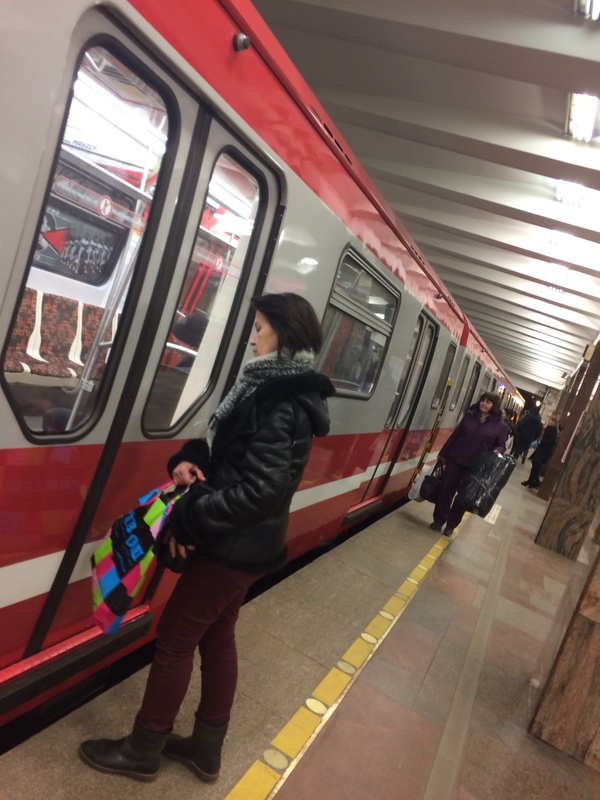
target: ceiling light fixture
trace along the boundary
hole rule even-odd
[[[573,235],[562,231],[554,230],[549,231],[549,241],[552,246],[560,248],[570,252],[575,245],[578,238]]]
[[[598,106],[598,98],[592,95],[571,93],[569,97],[569,105],[566,132],[573,138],[581,141],[590,142],[594,135]]]
[[[580,184],[560,179],[556,181],[556,198],[557,200],[566,204],[579,207],[583,205],[588,189]]]
[[[569,269],[566,265],[553,262],[546,264],[546,271],[548,275],[557,276],[565,276]]]
[[[574,13],[582,16],[586,19],[598,20],[600,16],[600,0],[574,0]]]

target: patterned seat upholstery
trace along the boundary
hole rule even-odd
[[[82,318],[82,345],[80,359],[84,365],[87,363],[92,345],[101,321],[104,309],[100,307],[85,303],[83,307]]]
[[[85,304],[83,308],[82,340],[81,361],[86,365],[94,339],[99,328],[104,311],[104,309],[96,306]],[[92,380],[99,381],[102,377],[111,350],[110,346],[105,344],[101,350],[92,373]],[[104,343],[111,343],[114,339],[119,315],[117,314],[113,320],[112,325],[106,333],[104,339]]]
[[[30,373],[34,375],[68,380],[81,376],[104,312],[103,308],[57,295],[42,293],[26,287],[3,363],[4,373]],[[101,351],[92,376],[94,381],[100,381],[112,348],[105,345]],[[118,313],[104,338],[105,342],[113,342],[119,318]]]
[[[35,327],[37,298],[38,294],[36,290],[26,287],[12,332],[9,344],[3,363],[3,372],[8,373],[17,373],[28,372],[32,364],[39,363],[38,359],[28,353],[28,346]]]
[[[56,295],[45,294],[43,300],[41,326],[41,344],[39,350],[39,354],[43,361],[38,361],[31,366],[31,373],[38,375],[59,378],[72,378],[76,376],[74,366],[69,360],[69,354],[71,346],[77,334],[78,301]]]

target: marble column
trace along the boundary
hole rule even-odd
[[[587,584],[573,616],[530,725],[531,733],[581,762],[600,772],[600,557],[597,557]]]
[[[542,499],[549,500],[563,472],[563,457],[567,447],[571,441],[579,422],[587,407],[596,383],[600,374],[600,344],[595,349],[592,357],[579,388],[575,396],[563,413],[561,420],[561,425],[568,409],[569,415],[566,419],[559,441],[545,474],[538,496]]]
[[[556,412],[561,428],[564,428],[567,421],[570,410],[580,388],[588,366],[588,362],[583,362],[576,373],[570,381],[570,385],[565,389],[557,407]]]
[[[593,521],[597,509],[600,505],[600,391],[592,401],[581,422],[581,430],[569,439],[566,427],[561,435],[563,448],[569,447],[569,451],[552,500],[548,507],[543,521],[535,540],[537,544],[573,559],[578,557],[585,537]]]

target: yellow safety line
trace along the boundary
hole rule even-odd
[[[256,760],[224,800],[270,800],[282,786],[285,780],[326,722],[414,596],[419,587],[456,534],[451,538],[441,536],[388,601],[344,654],[341,659],[316,688],[306,702],[293,716],[271,742],[271,747],[264,752],[262,761]]]

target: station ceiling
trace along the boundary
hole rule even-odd
[[[586,143],[565,135],[570,92],[600,95],[600,23],[574,13],[574,0],[285,0],[253,0],[256,7],[296,65],[347,142],[458,303],[516,385],[531,392],[548,387],[561,388],[580,363],[585,346],[596,341],[600,330],[600,138]],[[556,199],[559,179],[586,187],[574,204]]]

